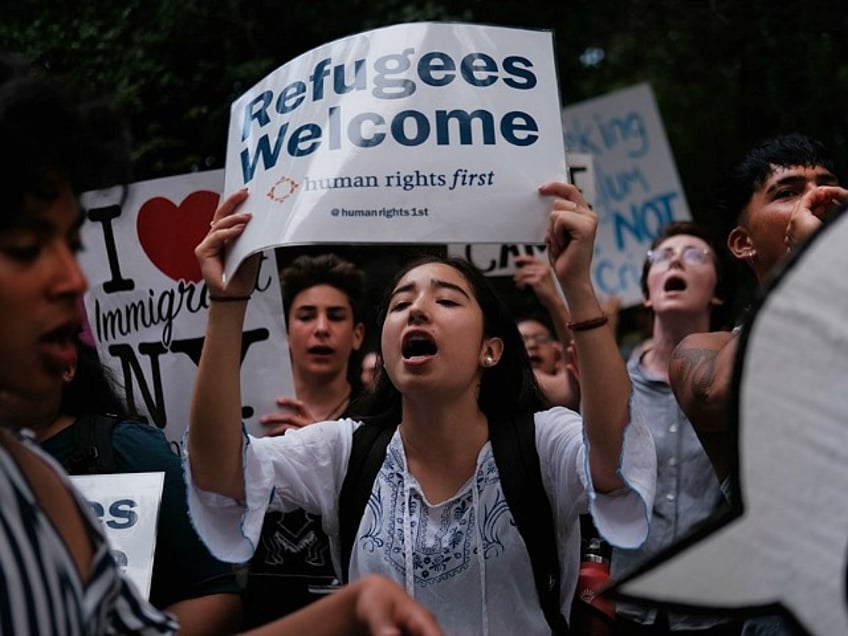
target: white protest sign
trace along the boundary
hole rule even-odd
[[[112,556],[144,597],[148,599],[152,576],[159,510],[164,480],[164,472],[135,473],[70,476],[71,481],[87,500],[102,524],[110,545]]]
[[[82,226],[82,240],[86,248],[78,257],[91,285],[85,297],[87,318],[101,358],[125,390],[129,408],[148,417],[151,423],[164,430],[168,440],[179,442],[188,423],[190,401],[204,336],[208,305],[207,292],[193,250],[207,232],[223,186],[222,169],[135,183],[124,189],[87,193],[83,199],[89,221]],[[242,416],[250,432],[262,433],[259,416],[278,410],[274,400],[281,395],[294,395],[276,262],[273,253],[263,254],[255,291],[247,311],[242,346]]]
[[[231,276],[243,258],[256,250],[282,244],[311,243],[362,243],[537,242],[543,234],[549,204],[536,191],[541,182],[565,178],[565,164],[552,36],[550,32],[452,23],[411,23],[382,28],[341,39],[308,52],[277,69],[232,105],[226,164],[226,193],[247,187],[251,194],[242,207],[254,216],[228,256],[226,276]]]
[[[600,218],[591,275],[596,289],[603,296],[617,296],[623,307],[641,303],[642,297],[640,279],[645,253],[660,229],[673,220],[689,220],[691,216],[652,92],[648,84],[641,84],[630,88],[569,106],[563,110],[562,119],[568,151],[593,154],[597,192],[594,207]]]
[[[482,272],[489,276],[506,276],[514,274],[517,270],[514,258],[526,255],[546,259],[546,247],[541,241],[541,235],[534,242],[522,245],[514,244],[449,244],[446,249],[449,256],[463,257],[475,264]],[[580,153],[567,153],[568,175],[567,181],[578,187],[587,203],[592,206],[595,199],[595,181],[594,164],[592,155]]]

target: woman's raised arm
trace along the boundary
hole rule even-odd
[[[247,197],[247,190],[240,190],[227,198],[215,212],[209,233],[194,250],[207,287],[210,304],[206,332],[192,399],[187,444],[193,481],[198,488],[240,500],[244,498],[242,455],[240,368],[243,325],[248,299],[254,288],[258,258],[252,257],[245,261],[225,288],[223,278],[225,246],[240,236],[250,218],[250,213],[235,212]]]
[[[626,485],[618,473],[624,429],[630,419],[629,406],[631,383],[613,333],[606,325],[607,320],[591,283],[590,268],[598,219],[575,186],[564,183],[549,183],[540,187],[540,194],[554,196],[546,239],[550,259],[566,298],[571,319],[569,325],[577,353],[580,374],[581,410],[590,451],[590,464],[594,486],[598,492],[610,492]]]

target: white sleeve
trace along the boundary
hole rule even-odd
[[[580,415],[561,406],[535,414],[537,448],[542,468],[543,482],[551,497],[557,519],[562,523],[574,523],[578,514],[589,511],[600,534],[612,545],[625,548],[634,548],[642,544],[647,536],[655,489],[656,475],[656,458],[652,435],[637,409],[633,409],[631,403],[631,418],[625,429],[618,472],[628,487],[615,493],[604,494],[596,493],[592,484],[588,448]]]
[[[238,563],[248,561],[252,556],[260,534],[265,515],[268,510],[281,510],[286,512],[300,508],[323,517],[325,530],[330,534],[337,529],[337,499],[346,473],[351,450],[352,434],[359,423],[349,419],[312,424],[304,428],[290,431],[285,436],[257,438],[244,433],[242,445],[245,489],[245,501],[241,502],[213,493],[202,491],[192,483],[189,452],[184,450],[184,477],[187,485],[189,509],[194,526],[214,557],[227,562]]]

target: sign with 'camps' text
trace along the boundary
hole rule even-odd
[[[204,338],[209,298],[193,249],[208,232],[224,184],[222,169],[134,183],[124,188],[85,193],[83,200],[87,218],[80,231],[85,249],[78,257],[90,284],[85,297],[86,318],[102,362],[111,370],[131,411],[144,415],[174,443],[179,443],[189,420],[189,406]],[[248,305],[242,341],[242,418],[249,432],[262,434],[261,415],[277,411],[276,396],[294,394],[276,262],[273,252],[263,253],[252,299]]]
[[[382,28],[341,39],[307,52],[273,72],[233,103],[228,138],[225,193],[246,187],[251,195],[242,207],[254,216],[228,255],[226,276],[230,276],[248,254],[271,246],[302,243],[368,243],[537,242],[544,232],[548,204],[536,193],[540,183],[565,177],[565,162],[552,36],[551,32],[451,23],[411,23]]]
[[[144,597],[148,599],[152,576],[159,511],[164,481],[164,472],[134,473],[69,476],[73,483],[88,501],[94,513],[100,520],[109,542],[112,555],[118,564]]]

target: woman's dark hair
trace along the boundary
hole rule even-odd
[[[124,418],[131,417],[116,388],[117,383],[108,368],[102,364],[95,348],[77,339],[77,367],[72,381],[64,385],[60,407],[60,414],[78,416],[87,413],[104,415],[111,414]]]
[[[127,181],[130,171],[129,138],[126,127],[115,111],[102,102],[84,101],[55,79],[48,81],[23,64],[20,58],[0,52],[0,135],[3,145],[0,163],[0,230],[14,227],[23,215],[29,213],[34,205],[50,204],[60,195],[62,187],[68,185],[74,195],[91,189],[122,184]]]
[[[410,263],[397,274],[387,290],[378,315],[378,327],[382,331],[391,295],[400,280],[410,271],[420,266],[432,263],[445,264],[457,270],[469,284],[475,299],[481,309],[483,318],[483,333],[485,337],[499,337],[503,342],[503,352],[498,364],[483,370],[478,401],[481,410],[491,422],[504,420],[523,412],[533,412],[541,410],[549,406],[540,389],[533,372],[529,358],[512,314],[495,292],[479,269],[464,259],[427,255]],[[374,392],[358,401],[351,410],[354,414],[366,416],[384,416],[388,421],[399,422],[402,416],[401,407],[401,394],[391,382],[385,370],[380,369]]]

